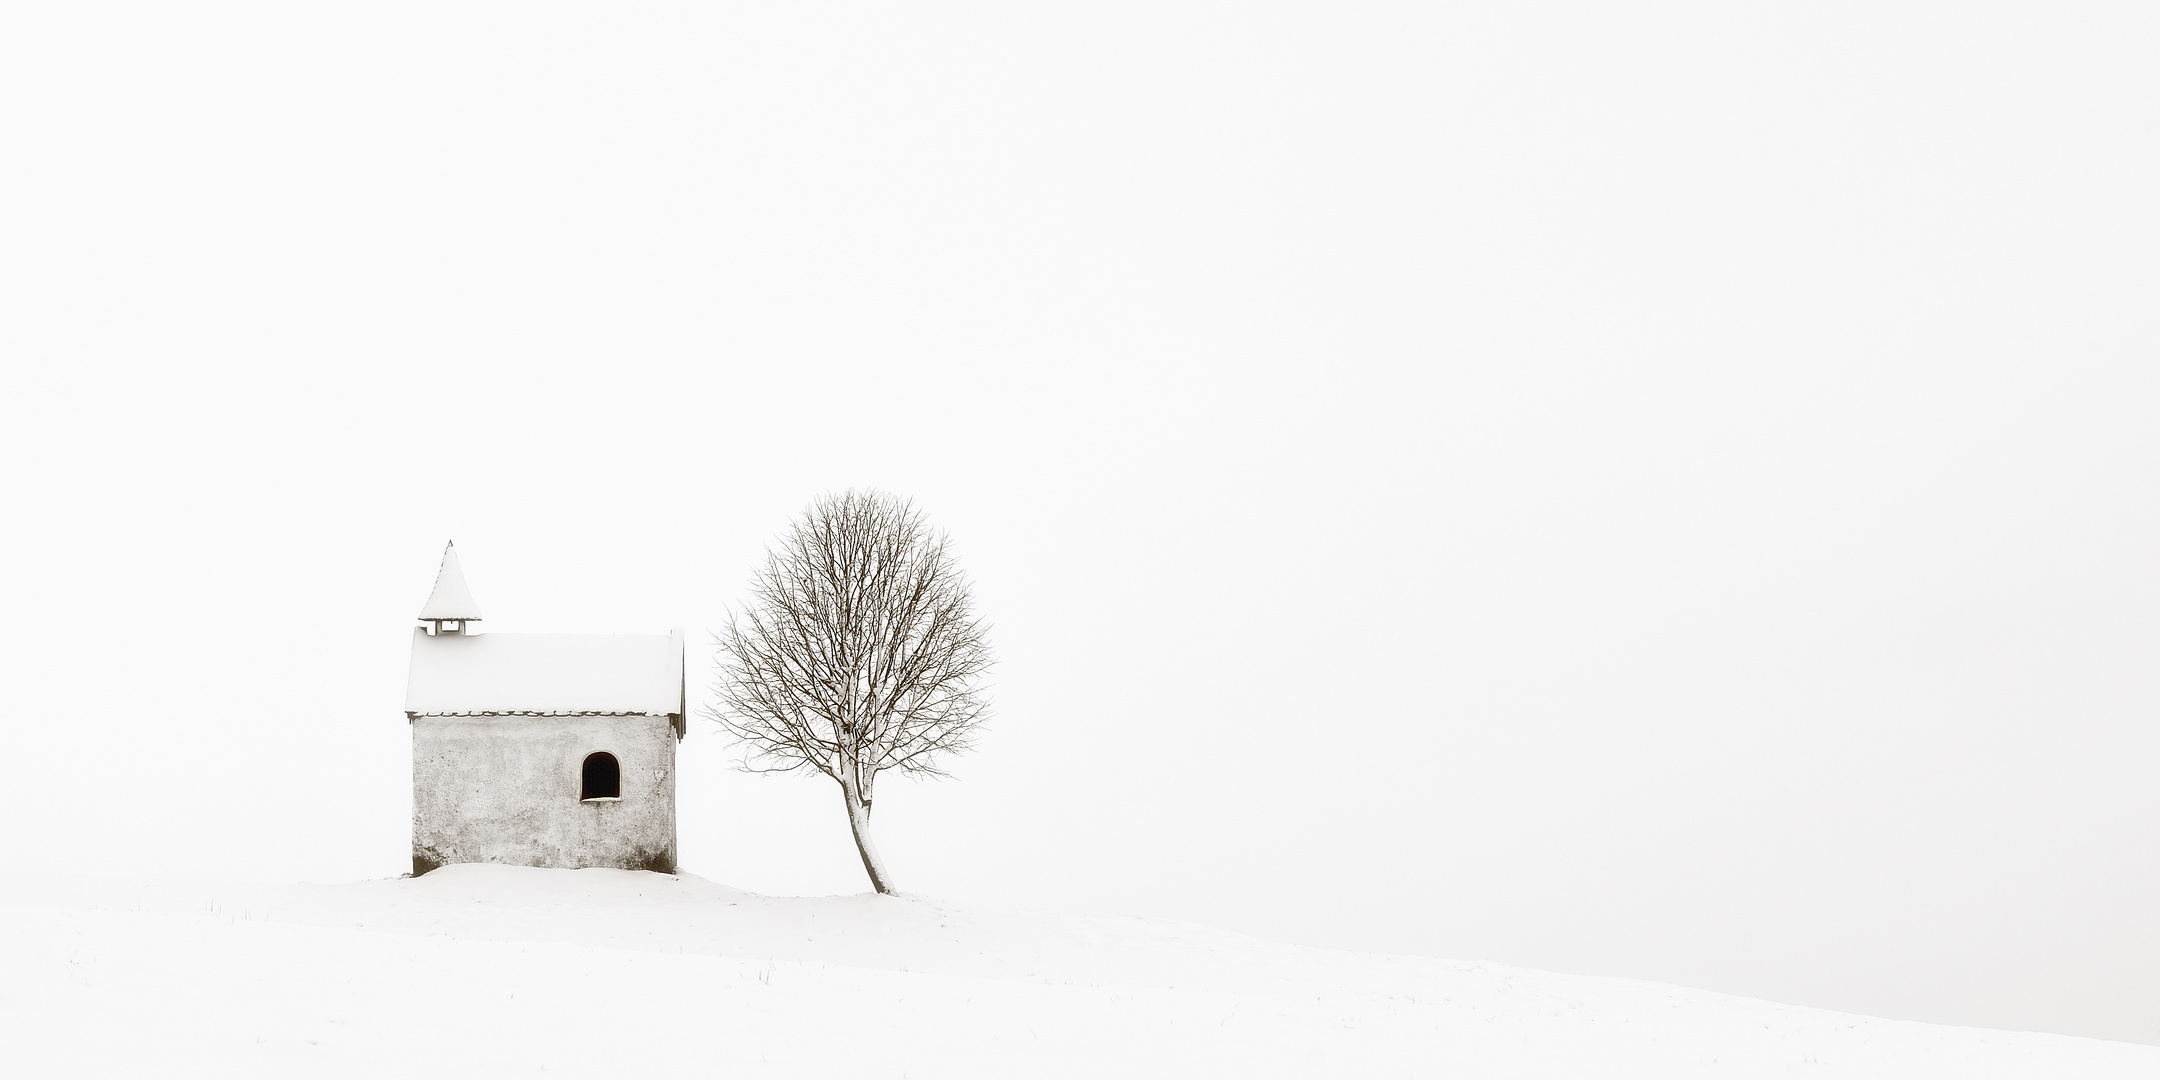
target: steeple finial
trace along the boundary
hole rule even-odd
[[[463,623],[481,619],[481,615],[465,581],[453,541],[447,545],[433,590],[418,617],[422,621],[433,623],[435,632],[441,633],[445,622],[459,623],[455,632],[463,632]]]

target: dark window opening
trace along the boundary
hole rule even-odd
[[[598,752],[588,756],[584,761],[582,773],[581,800],[620,798],[619,764],[614,756],[605,752]]]

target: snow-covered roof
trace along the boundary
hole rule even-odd
[[[610,714],[682,715],[684,711],[684,633],[678,629],[667,635],[431,634],[415,627],[405,710],[410,715],[535,714],[547,715]]]
[[[442,620],[478,620],[482,617],[465,581],[455,548],[452,542],[446,548],[434,587],[418,618],[423,621]]]

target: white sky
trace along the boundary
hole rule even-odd
[[[2160,617],[2160,64],[2160,11],[2134,4],[1491,5],[1459,8],[1329,5],[357,5],[347,10],[10,5],[0,12],[0,588],[11,788],[6,868],[351,880],[405,868],[410,760],[401,703],[408,629],[452,536],[491,631],[692,632],[694,671],[763,544],[818,492],[869,484],[915,497],[954,537],[998,632],[998,725],[950,783],[880,787],[880,842],[906,887],[961,902],[1174,916],[1302,942],[1638,976],[1884,1015],[2160,1041]],[[736,776],[723,737],[699,723],[683,747],[684,867],[767,893],[861,889],[837,794],[823,781]]]

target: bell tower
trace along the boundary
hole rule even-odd
[[[482,617],[463,576],[459,559],[453,541],[447,544],[433,589],[417,619],[432,624],[429,633],[434,636],[464,634],[468,622],[479,621]]]

